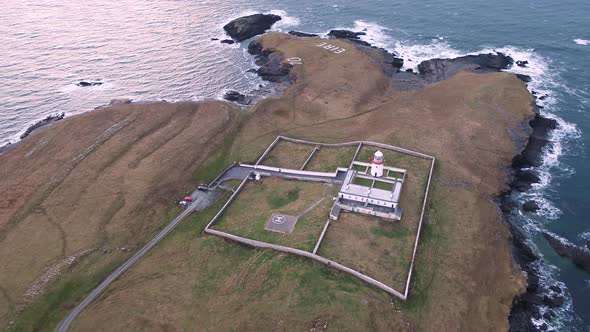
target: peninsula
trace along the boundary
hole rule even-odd
[[[512,60],[500,54],[458,58],[451,62],[439,59],[421,64],[419,73],[400,72],[401,62],[395,55],[347,38],[324,39],[308,34],[267,33],[252,41],[248,49],[257,59],[259,76],[286,86],[281,96],[262,99],[248,107],[222,101],[134,103],[115,104],[56,122],[35,131],[0,157],[2,195],[0,221],[0,324],[26,330],[52,330],[85,295],[182,211],[176,203],[202,183],[208,183],[236,160],[253,164],[279,135],[315,142],[329,143],[372,141],[425,153],[436,158],[408,300],[404,302],[347,274],[297,256],[242,246],[202,232],[226,200],[217,200],[208,208],[191,214],[140,261],[118,279],[71,324],[73,332],[99,328],[110,330],[188,330],[201,325],[213,330],[424,330],[506,330],[513,299],[525,291],[527,280],[511,256],[511,236],[499,207],[499,196],[509,188],[512,159],[524,149],[532,129],[527,125],[535,116],[534,100],[522,79],[500,70]],[[344,233],[341,244],[364,253],[377,242],[358,243]],[[413,234],[400,232],[375,234],[389,240]],[[380,260],[356,267],[362,272],[371,271],[371,266],[384,266]],[[321,198],[322,189],[310,188],[311,192]],[[403,167],[411,177],[412,167]],[[396,248],[387,255],[396,256]]]

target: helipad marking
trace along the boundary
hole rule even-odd
[[[279,225],[285,223],[286,219],[285,216],[281,215],[278,215],[273,217],[272,222]]]
[[[287,62],[292,65],[302,64],[303,60],[299,57],[291,57],[287,59]]]

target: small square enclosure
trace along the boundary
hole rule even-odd
[[[265,229],[271,231],[275,232],[288,234],[292,232],[296,223],[298,219],[297,217],[278,213],[273,213],[266,224]]]

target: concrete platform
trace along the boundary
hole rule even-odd
[[[265,229],[270,231],[287,234],[291,233],[298,219],[296,216],[284,215],[286,214],[273,213],[266,224]]]

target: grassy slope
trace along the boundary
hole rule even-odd
[[[531,116],[530,97],[523,84],[509,73],[479,75],[462,73],[447,81],[431,85],[419,92],[394,93],[390,89],[390,82],[371,59],[348,43],[341,41],[332,41],[348,50],[338,56],[315,46],[315,40],[271,34],[264,37],[265,45],[280,50],[287,57],[300,56],[305,64],[294,68],[298,81],[288,89],[283,97],[264,99],[238,120],[235,132],[219,142],[220,152],[210,157],[193,180],[209,179],[233,160],[252,162],[278,134],[328,142],[364,139],[394,144],[436,155],[437,164],[423,237],[419,250],[414,282],[408,303],[400,303],[346,275],[334,272],[304,259],[250,249],[200,233],[215,210],[193,216],[112,287],[75,322],[74,329],[87,330],[99,326],[113,330],[139,329],[143,330],[186,329],[202,326],[217,330],[240,329],[309,329],[325,326],[336,329],[406,330],[468,330],[474,326],[484,330],[498,330],[506,328],[508,307],[521,282],[511,264],[505,225],[498,223],[498,211],[488,198],[503,188],[504,170],[514,152],[512,133],[518,133],[519,123]],[[460,187],[449,183],[464,183]]]

